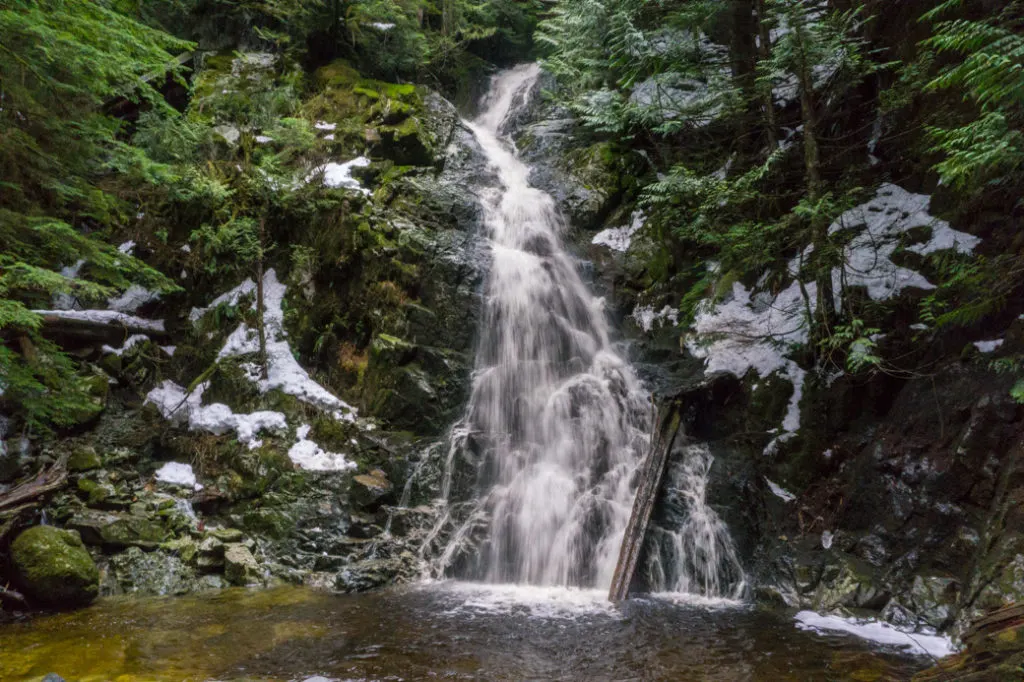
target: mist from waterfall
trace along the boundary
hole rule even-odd
[[[432,565],[433,574],[496,583],[605,588],[610,584],[637,487],[634,474],[646,452],[652,415],[650,399],[628,362],[613,347],[602,301],[591,294],[560,241],[566,224],[550,195],[529,185],[529,169],[518,157],[504,127],[528,102],[541,70],[527,63],[495,75],[478,119],[467,123],[497,175],[498,183],[481,194],[491,265],[484,292],[480,335],[470,398],[463,419],[453,428],[441,491],[446,507],[430,539],[443,532],[447,541]],[[461,505],[451,499],[454,470],[462,459],[474,459],[477,469],[475,497]]]

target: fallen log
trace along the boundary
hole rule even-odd
[[[0,495],[0,514],[7,515],[22,511],[28,504],[33,503],[39,498],[62,487],[68,479],[68,471],[66,465],[68,457],[66,454],[61,456],[53,466],[46,470],[42,471],[33,479],[25,482]]]
[[[660,406],[655,421],[650,446],[641,470],[641,476],[632,511],[624,536],[609,595],[609,601],[619,602],[627,598],[640,556],[647,530],[661,486],[671,451],[680,427],[681,415],[678,404],[671,402]]]

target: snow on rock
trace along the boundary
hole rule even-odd
[[[909,231],[919,228],[929,228],[930,234],[925,241],[905,246],[905,250],[922,256],[944,250],[954,250],[960,253],[971,253],[981,240],[975,236],[952,229],[949,224],[928,214],[931,196],[911,193],[894,184],[886,183],[881,186],[873,199],[849,210],[830,226],[828,234],[833,235],[848,230],[856,230],[856,235],[844,248],[844,267],[833,269],[832,276],[837,308],[840,302],[844,280],[847,287],[864,287],[872,300],[881,301],[897,296],[904,289],[912,288],[930,290],[936,288],[922,274],[893,262],[891,258]],[[799,258],[790,263],[790,273],[797,274]],[[809,246],[804,253],[804,262],[814,249]]]
[[[196,490],[200,490],[204,487],[198,483],[191,465],[177,462],[168,462],[155,472],[155,479],[159,482],[188,487]]]
[[[737,281],[733,286],[731,299],[718,305],[707,299],[698,306],[692,333],[686,341],[686,347],[694,357],[706,359],[705,373],[728,372],[740,378],[753,369],[761,378],[778,372],[792,383],[793,390],[783,422],[783,432],[765,448],[765,454],[773,454],[781,443],[791,439],[800,426],[800,404],[806,372],[786,356],[791,346],[805,344],[808,337],[806,314],[809,306],[813,314],[816,287],[813,283],[804,285],[810,302],[805,302],[799,284],[795,282],[775,296],[763,291],[754,295]]]
[[[192,308],[189,316],[189,320],[194,323],[196,322],[208,312],[220,305],[225,304],[236,307],[243,297],[254,293],[256,288],[254,281],[251,279],[246,279],[236,287],[214,299],[209,306],[200,308]]]
[[[163,320],[154,320],[137,317],[113,310],[33,310],[32,312],[40,315],[57,317],[74,320],[79,320],[103,324],[120,324],[150,331],[161,332],[165,331]]]
[[[132,240],[128,240],[117,247],[119,252],[128,255],[132,255],[136,246],[136,242]]]
[[[119,296],[109,298],[107,302],[110,309],[125,313],[133,313],[140,307],[152,301],[158,300],[160,297],[158,293],[149,290],[137,284],[133,284]]]
[[[249,373],[263,393],[276,389],[329,412],[337,419],[351,422],[355,420],[356,410],[313,380],[292,354],[284,327],[283,302],[286,290],[285,285],[278,281],[275,270],[266,271],[263,284],[264,296],[264,318],[267,362],[266,379],[258,377],[261,373],[255,365],[249,367]],[[257,333],[243,323],[229,337],[218,355],[218,359],[254,353],[259,350]]]
[[[981,353],[989,353],[993,352],[1004,344],[1004,339],[996,339],[998,340],[977,341],[972,343]]]
[[[209,382],[202,382],[191,394],[187,394],[184,388],[169,380],[165,380],[148,394],[145,402],[156,406],[164,418],[178,424],[187,424],[190,430],[206,432],[219,436],[234,431],[240,441],[252,449],[262,444],[255,436],[261,431],[270,430],[283,430],[288,427],[283,413],[268,411],[259,411],[248,414],[236,414],[226,405],[219,403],[208,405],[202,405],[202,396]]]
[[[137,344],[149,341],[149,337],[141,334],[135,334],[126,339],[121,348],[114,348],[108,345],[103,345],[101,350],[105,353],[114,354],[120,356],[125,352]]]
[[[887,623],[877,621],[821,615],[810,611],[800,611],[795,617],[799,629],[811,631],[821,634],[840,632],[850,634],[876,643],[908,649],[913,653],[930,655],[935,658],[940,658],[956,652],[950,639],[941,635],[904,632]]]
[[[659,311],[655,311],[652,306],[640,306],[636,307],[631,315],[639,327],[646,332],[650,332],[657,326],[663,326],[667,321],[674,327],[678,322],[678,310],[667,305]]]
[[[776,496],[788,503],[795,500],[796,496],[769,479],[765,477],[767,483],[771,492]]]
[[[296,433],[298,440],[289,450],[288,455],[292,462],[303,469],[315,471],[343,471],[357,468],[355,464],[347,460],[343,454],[326,451],[313,441],[307,438],[311,427],[307,424],[299,427]]]
[[[331,162],[317,168],[307,177],[307,182],[315,179],[318,175],[322,174],[324,186],[336,188],[342,187],[356,190],[367,195],[371,194],[370,190],[363,187],[351,174],[353,169],[367,166],[371,163],[368,158],[361,156],[343,163]]]
[[[633,235],[644,225],[645,218],[641,210],[637,210],[632,213],[630,224],[626,226],[606,229],[599,232],[592,239],[592,244],[606,246],[614,251],[625,252],[629,249]]]

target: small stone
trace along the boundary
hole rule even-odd
[[[224,549],[224,555],[225,577],[230,584],[243,586],[260,582],[260,574],[259,565],[255,558],[248,548],[241,544],[227,544]]]
[[[76,448],[69,458],[67,464],[68,470],[72,472],[80,472],[87,471],[99,468],[102,464],[99,456],[95,449],[91,446],[81,446]]]

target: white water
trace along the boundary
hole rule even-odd
[[[500,182],[482,196],[492,263],[485,289],[481,328],[471,395],[463,419],[453,428],[442,488],[444,512],[427,543],[444,533],[447,543],[433,567],[435,577],[450,575],[492,583],[607,588],[610,584],[635,494],[634,473],[645,455],[651,418],[650,400],[629,364],[613,348],[602,301],[590,293],[559,239],[565,224],[550,195],[528,185],[529,169],[517,156],[502,127],[527,101],[539,74],[538,65],[521,65],[496,76],[479,118],[469,124]],[[478,475],[474,500],[460,505],[451,500],[453,471],[464,460],[476,460]],[[700,579],[691,582],[712,587],[711,596],[720,596],[717,582]],[[663,586],[680,592],[678,583]]]

